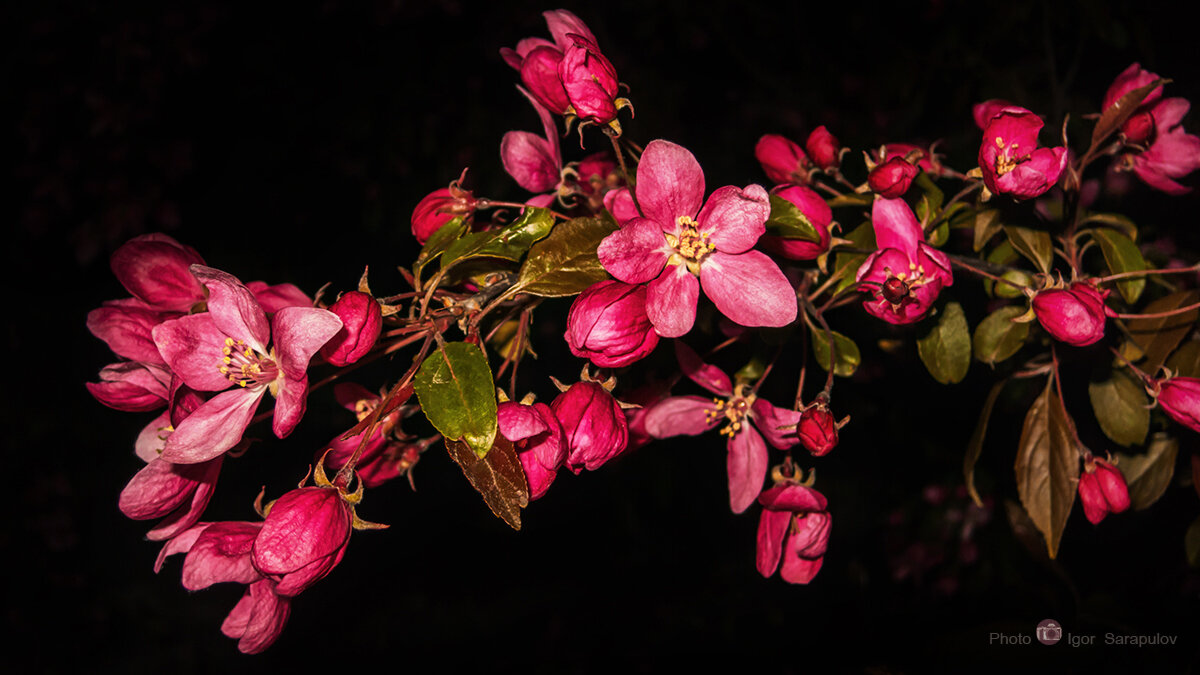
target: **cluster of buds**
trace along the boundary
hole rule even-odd
[[[1089,454],[1084,459],[1084,467],[1078,483],[1078,492],[1085,515],[1091,523],[1097,524],[1110,513],[1121,513],[1130,507],[1130,498],[1126,482],[1121,472],[1111,463],[1103,459],[1095,458]]]

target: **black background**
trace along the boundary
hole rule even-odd
[[[537,3],[474,3],[332,2],[286,6],[24,3],[0,10],[10,54],[5,96],[16,116],[7,139],[10,167],[6,379],[0,401],[9,438],[2,551],[14,568],[5,574],[3,631],[36,672],[281,672],[283,668],[519,668],[550,672],[651,671],[727,653],[745,668],[768,664],[783,672],[1011,671],[1032,664],[1070,673],[1117,667],[1162,673],[1196,668],[1197,577],[1185,564],[1182,539],[1198,503],[1185,478],[1195,436],[1182,430],[1179,481],[1150,510],[1111,517],[1096,528],[1074,513],[1056,563],[1037,559],[1014,537],[1001,504],[1016,497],[1010,471],[1021,416],[1037,390],[1015,387],[1003,399],[979,471],[992,517],[975,535],[979,560],[960,565],[924,488],[961,485],[961,455],[992,375],[977,363],[964,384],[936,387],[915,356],[911,329],[888,335],[905,343],[892,355],[873,346],[883,329],[852,308],[834,315],[834,326],[858,339],[868,366],[835,390],[835,412],[854,416],[835,453],[815,463],[835,520],[825,567],[808,588],[759,577],[753,566],[756,512],[729,514],[721,444],[716,436],[652,446],[579,478],[564,472],[515,534],[487,511],[438,446],[420,462],[415,494],[401,482],[369,493],[358,513],[392,529],[355,534],[342,565],[295,601],[290,625],[266,655],[242,657],[218,627],[242,589],[220,587],[190,595],[179,586],[177,560],[156,577],[151,568],[158,546],[141,538],[149,524],[126,521],[115,507],[119,490],[140,465],[130,449],[147,416],[117,413],[94,402],[82,385],[113,357],[84,329],[85,312],[124,293],[107,268],[107,254],[135,234],[164,230],[240,278],[349,289],[368,263],[376,291],[401,290],[396,268],[416,256],[407,221],[415,202],[470,167],[468,187],[491,198],[524,199],[497,161],[504,131],[539,128],[497,49],[545,32]],[[897,3],[891,9],[743,3],[617,2],[569,6],[590,25],[630,91],[638,117],[622,122],[634,141],[668,138],[692,150],[706,170],[709,187],[765,181],[752,155],[758,136],[775,131],[801,141],[812,127],[825,123],[854,152],[883,142],[941,140],[952,167],[970,168],[979,142],[969,105],[990,97],[1004,97],[1046,116],[1048,144],[1068,111],[1076,149],[1090,130],[1079,115],[1095,111],[1111,79],[1133,61],[1174,80],[1167,94],[1197,100],[1200,85],[1187,24],[1147,3],[1009,3],[989,11],[943,2]],[[278,497],[304,475],[312,451],[348,422],[322,398],[296,434],[228,463],[206,519],[248,519],[259,486]],[[1167,198],[1137,184],[1117,203],[1153,236],[1172,236],[1185,260],[1197,250],[1196,197]],[[989,633],[1028,634],[1043,618],[1056,618],[1072,633],[1177,634],[1176,648],[989,646]],[[562,316],[545,312],[539,373],[570,379],[580,362],[557,355]],[[914,542],[948,557],[919,578],[894,579],[896,553]],[[1081,385],[1067,396],[1080,403],[1081,434],[1103,448]],[[972,326],[986,312],[977,285],[959,282]],[[398,362],[365,380],[374,387],[404,367]],[[563,142],[568,159],[579,157],[573,138]],[[1074,364],[1098,355],[1080,350]]]

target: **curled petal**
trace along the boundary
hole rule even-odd
[[[242,598],[222,623],[221,630],[228,637],[238,639],[238,648],[240,652],[248,654],[260,653],[268,648],[280,635],[290,615],[290,600],[275,594],[275,584],[268,580],[262,580],[250,585]]]
[[[280,310],[275,316],[272,323],[275,337],[275,347],[279,368],[290,378],[301,378],[306,371],[311,357],[337,334],[344,324],[338,315],[328,310],[312,307],[289,307]]]
[[[715,366],[704,362],[693,349],[681,341],[674,342],[676,357],[681,369],[686,376],[700,386],[715,394],[726,397],[733,394],[733,386],[731,380],[725,373]]]
[[[813,489],[802,485],[787,484],[785,485],[778,485],[763,491],[759,498],[759,502],[765,509],[796,512],[813,512],[827,510],[827,500],[821,493]]]
[[[115,251],[111,258],[111,267],[116,277],[131,294],[154,309],[177,312],[186,312],[194,305],[204,299],[203,289],[189,270],[190,265],[204,262],[196,251],[180,244],[171,237],[159,233],[135,237]]]
[[[779,408],[762,398],[757,398],[752,406],[756,427],[763,435],[768,443],[778,449],[786,449],[796,445],[799,439],[795,432],[801,413],[795,410]]]
[[[559,167],[552,149],[546,139],[525,131],[510,131],[503,136],[501,146],[501,158],[505,170],[522,188],[535,193],[545,192],[555,189],[559,181]]]
[[[783,550],[783,544],[787,536],[793,515],[792,512],[763,510],[760,515],[757,535],[756,558],[756,566],[762,576],[769,577],[777,570]]]
[[[269,315],[274,314],[286,307],[312,307],[313,301],[303,291],[293,284],[285,283],[274,285],[270,285],[262,281],[252,281],[246,284],[246,288],[252,293],[264,311]]]
[[[916,257],[919,243],[924,241],[923,231],[913,212],[903,200],[876,198],[872,208],[872,222],[878,249],[892,248],[899,250],[912,259]]]
[[[152,336],[152,330],[158,325],[171,316],[142,306],[136,302],[111,301],[90,312],[87,317],[87,328],[94,335],[105,342],[116,355],[135,361],[158,364],[165,363]]]
[[[190,548],[182,569],[182,586],[191,591],[203,589],[215,583],[233,582],[244,584],[251,584],[261,579],[261,575],[254,568],[250,559],[250,553],[253,543],[261,528],[259,523],[231,521],[214,523],[203,531]]]

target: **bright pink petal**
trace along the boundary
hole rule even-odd
[[[739,254],[752,248],[765,231],[765,222],[771,212],[767,192],[760,185],[750,185],[743,189],[732,186],[726,186],[718,189],[710,196],[697,218],[700,232],[709,232],[709,240],[720,251],[731,254]]]
[[[752,406],[755,423],[755,427],[762,433],[768,443],[778,449],[786,449],[795,445],[800,441],[795,431],[801,415],[800,411],[778,408],[763,398],[757,398]]]
[[[190,465],[204,467],[199,482],[192,493],[191,499],[166,517],[146,534],[147,540],[160,541],[173,538],[196,523],[203,514],[214,492],[224,458],[223,456],[199,465]]]
[[[260,653],[269,647],[280,635],[290,615],[290,600],[275,594],[275,584],[267,579],[250,584],[245,594],[230,613],[222,624],[221,629],[226,636],[238,639],[238,648],[240,652],[248,654]]]
[[[631,193],[627,187],[622,187],[605,193],[603,201],[606,209],[610,212],[619,225],[623,227],[640,217]]]
[[[699,293],[699,283],[684,265],[668,266],[657,278],[650,282],[647,288],[646,312],[657,333],[663,337],[679,337],[688,333],[694,324]]]
[[[741,325],[751,327],[779,327],[787,325],[796,319],[798,306],[795,291],[776,263],[765,254],[758,251],[749,251],[735,256],[716,251],[702,262],[700,280],[706,294],[726,317]]]
[[[598,246],[597,255],[605,270],[621,281],[632,284],[646,283],[659,275],[672,252],[663,233],[655,221],[637,217],[618,230],[608,235]]]
[[[1149,109],[1160,135],[1169,131],[1179,124],[1190,109],[1190,103],[1186,99],[1177,97],[1162,100]]]
[[[793,516],[791,512],[763,510],[761,514],[757,533],[756,564],[758,570],[762,576],[769,577],[774,573],[778,566],[783,550],[783,545]]]
[[[572,44],[572,40],[566,36],[573,33],[582,36],[594,43],[598,42],[585,23],[574,14],[564,9],[544,11],[543,15],[555,43],[560,49],[564,50]]]
[[[807,584],[814,578],[821,568],[823,563],[823,556],[812,560],[794,555],[790,550],[785,553],[781,573],[781,578],[790,583],[797,584]]]
[[[134,520],[146,520],[165,516],[188,500],[197,485],[203,478],[207,469],[206,466],[172,464],[159,458],[151,462],[140,470],[121,492],[118,505],[123,514]]]
[[[180,423],[168,439],[161,457],[167,461],[179,464],[193,464],[213,459],[238,444],[253,417],[259,402],[266,391],[266,386],[252,389],[239,388],[219,394],[206,402]]]
[[[271,321],[274,334],[277,362],[281,370],[289,377],[299,379],[306,372],[311,356],[336,335],[344,324],[338,315],[328,310],[312,307],[289,307],[280,310]]]
[[[1068,157],[1065,146],[1055,148],[1040,148],[1029,154],[1027,160],[1018,164],[1013,170],[996,178],[996,186],[1000,192],[1019,198],[1031,198],[1041,195],[1055,185],[1065,168]]]
[[[510,131],[503,136],[500,151],[504,169],[522,188],[535,193],[545,192],[555,189],[559,181],[559,167],[555,160],[553,151],[546,140],[530,132],[522,131]]]
[[[166,403],[167,391],[170,375],[166,370],[158,366],[136,362],[121,362],[104,367],[100,372],[101,383],[84,383],[89,391],[98,401],[114,409],[131,412],[145,412],[159,408]]]
[[[731,509],[735,513],[742,513],[757,499],[762,490],[762,485],[767,473],[769,459],[766,446],[758,432],[747,424],[727,442],[727,467]]]
[[[261,576],[251,562],[250,553],[253,543],[261,528],[259,523],[228,521],[215,523],[205,529],[190,548],[182,569],[182,586],[191,591],[203,589],[215,583],[233,582],[244,584],[250,584],[260,580]]]
[[[261,354],[267,354],[267,345],[270,339],[270,327],[264,311],[252,292],[235,277],[223,271],[200,265],[193,265],[191,271],[209,291],[208,309],[214,323],[227,336],[245,341],[249,347]]]
[[[159,573],[168,556],[188,552],[194,543],[207,527],[213,523],[199,523],[169,540],[163,547],[157,557],[154,567],[154,573]]]
[[[278,438],[285,438],[294,430],[305,413],[307,393],[307,377],[302,375],[298,378],[284,376],[276,380],[277,386],[275,406],[272,419],[272,430]]]
[[[725,373],[715,366],[704,362],[694,350],[686,344],[678,340],[674,343],[677,360],[683,373],[698,385],[715,394],[726,397],[733,394],[733,386],[731,380]]]
[[[264,574],[287,574],[298,570],[314,561],[330,557],[346,544],[351,532],[351,519],[348,507],[342,500],[337,490],[332,488],[308,487],[287,492],[272,504],[270,512],[254,545],[253,554],[255,566]]]
[[[144,427],[135,441],[135,454],[145,462],[151,462],[158,458],[164,447],[166,438],[169,434],[170,418],[168,412],[165,411]]]
[[[549,427],[546,421],[530,406],[524,405],[511,401],[507,401],[498,404],[498,420],[499,430],[506,439],[512,442],[518,442],[547,431]]]
[[[656,222],[664,231],[673,232],[680,216],[694,217],[702,206],[705,188],[703,171],[691,152],[680,146],[664,140],[655,140],[647,145],[637,170],[636,197],[646,217]]]
[[[915,258],[919,243],[924,241],[923,231],[913,212],[902,199],[889,199],[875,198],[872,210],[872,222],[876,237],[876,242],[879,249],[894,248],[904,253],[911,259]],[[896,272],[907,272],[907,268]]]
[[[721,415],[711,414],[716,410],[713,400],[695,396],[668,397],[647,409],[643,421],[646,432],[656,438],[666,438],[681,435],[694,436],[716,427],[725,418]]]
[[[1141,68],[1140,64],[1135,62],[1125,69],[1114,81],[1105,94],[1102,105],[1101,110],[1106,110],[1125,94],[1133,90],[1149,84],[1158,79],[1157,75]],[[1152,90],[1143,101],[1142,105],[1150,104],[1162,96],[1162,85]]]
[[[224,365],[224,353],[226,334],[220,330],[210,313],[202,313],[182,317],[164,322],[153,329],[152,334],[159,351],[166,363],[190,388],[200,391],[219,391],[227,388],[232,384],[229,378],[218,370]]]

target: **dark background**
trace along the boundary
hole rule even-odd
[[[991,514],[971,538],[975,559],[963,559],[954,513],[962,514],[961,456],[992,375],[977,363],[966,381],[949,390],[935,385],[916,358],[912,331],[895,331],[901,350],[886,355],[873,345],[882,328],[851,308],[835,315],[834,326],[859,340],[867,367],[835,391],[835,412],[854,416],[835,453],[816,462],[835,522],[824,569],[807,588],[760,577],[754,569],[755,510],[739,518],[728,512],[722,445],[716,436],[651,446],[582,477],[563,472],[547,496],[525,511],[525,529],[515,534],[490,514],[437,446],[417,466],[415,494],[401,482],[370,492],[358,513],[392,529],[356,535],[335,573],[296,599],[290,625],[266,655],[245,658],[218,629],[242,588],[220,587],[190,595],[179,586],[177,560],[156,577],[150,570],[158,548],[116,510],[117,494],[141,464],[130,450],[148,416],[117,413],[94,402],[82,385],[113,357],[84,329],[84,314],[104,300],[126,295],[108,271],[107,254],[133,235],[161,230],[198,249],[210,264],[249,279],[348,289],[368,263],[376,291],[400,291],[396,268],[416,256],[407,220],[418,199],[470,168],[468,187],[491,198],[524,199],[497,161],[501,134],[538,127],[497,50],[544,31],[539,4],[522,1],[477,8],[473,3],[335,2],[268,8],[213,3],[191,8],[101,3],[15,3],[0,11],[9,52],[5,97],[16,118],[6,141],[10,166],[6,383],[0,394],[9,452],[0,543],[6,559],[3,632],[35,672],[279,672],[284,668],[527,668],[539,671],[654,670],[729,653],[746,669],[768,663],[783,672],[1010,671],[1016,667],[1167,672],[1196,669],[1198,579],[1183,559],[1183,533],[1199,509],[1185,471],[1196,437],[1182,430],[1179,480],[1153,508],[1089,525],[1076,508],[1054,564],[1030,553],[1011,529],[1002,502],[1016,497],[1010,471],[1021,418],[1036,390],[1014,387],[1002,399],[978,474]],[[617,2],[569,6],[589,24],[630,89],[637,119],[621,118],[632,140],[667,138],[690,148],[705,168],[709,187],[764,181],[752,153],[759,135],[776,131],[800,140],[824,123],[854,152],[883,142],[941,140],[952,167],[970,168],[980,140],[969,106],[988,97],[1004,97],[1043,114],[1053,130],[1070,111],[1074,148],[1090,133],[1079,115],[1095,111],[1111,79],[1133,61],[1174,80],[1167,94],[1197,100],[1200,88],[1189,25],[1147,3],[1008,3],[989,12],[952,2],[897,3],[890,9],[745,3]],[[344,426],[344,415],[320,398],[298,433],[228,463],[206,519],[248,519],[259,486],[278,497],[304,474],[312,451]],[[1167,198],[1138,185],[1110,207],[1132,214],[1152,237],[1171,235],[1184,259],[1195,260],[1197,197]],[[1176,648],[989,646],[989,632],[1029,634],[1044,617],[1058,619],[1073,633],[1178,634]],[[580,364],[554,355],[561,316],[546,312],[540,372],[570,379]],[[961,284],[972,325],[984,315],[982,295]],[[1085,441],[1104,448],[1094,422],[1080,421]],[[372,387],[401,371],[399,362],[365,379]]]

